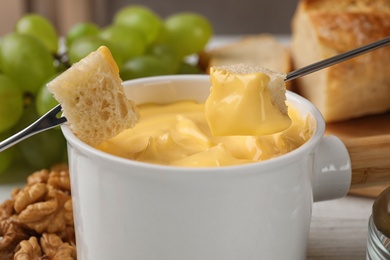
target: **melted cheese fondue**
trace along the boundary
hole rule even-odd
[[[164,105],[156,104],[148,104],[138,105],[141,121],[132,129],[126,130],[117,136],[101,144],[97,148],[108,153],[133,160],[151,163],[176,166],[197,167],[206,167],[236,165],[260,161],[279,156],[289,152],[299,147],[311,137],[313,129],[312,122],[309,118],[302,119],[299,113],[290,106],[289,115],[292,120],[290,127],[283,131],[272,135],[256,136],[216,136],[212,134],[205,116],[205,105],[190,101],[183,101]]]

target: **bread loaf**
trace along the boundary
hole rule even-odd
[[[52,81],[47,84],[48,89],[53,93],[56,100],[61,104],[64,114],[73,133],[82,141],[92,146],[96,146],[102,142],[115,136],[125,129],[133,127],[138,120],[139,115],[134,103],[126,98],[119,73],[119,70],[108,48],[103,46],[93,52],[75,64]]]
[[[209,72],[210,67],[215,66],[236,65],[235,64],[243,63],[249,66],[257,66],[277,71],[285,74],[291,71],[291,57],[289,48],[273,36],[269,34],[259,34],[257,35],[245,36],[241,39],[237,41],[207,50],[199,55],[199,60],[200,66],[207,72]],[[287,84],[286,88],[290,89],[290,84]]]
[[[320,60],[336,55],[383,38],[390,35],[390,0],[300,0],[292,22],[292,37],[291,50],[294,69],[299,68]],[[297,79],[297,91],[319,108],[327,122],[338,121],[386,111],[390,109],[390,47],[385,47]]]

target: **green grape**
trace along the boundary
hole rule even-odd
[[[181,60],[181,59],[177,52],[172,46],[165,43],[152,43],[154,44],[150,45],[146,52],[146,54],[153,56],[154,56],[164,62],[167,69],[170,73],[171,74],[176,74],[180,66]]]
[[[15,25],[15,32],[20,33],[31,35],[36,37],[43,42],[48,50],[52,53],[57,53],[58,49],[59,41],[57,33],[53,25],[49,20],[42,16],[37,14],[28,14],[20,18]]]
[[[73,41],[82,37],[87,36],[95,36],[99,34],[100,32],[100,28],[96,24],[89,22],[80,22],[70,28],[70,29],[66,35],[65,40],[66,38],[66,45],[69,47]]]
[[[142,55],[145,51],[146,47],[146,42],[142,34],[137,30],[131,28],[127,28],[123,26],[111,25],[102,30],[100,37],[106,40],[112,44],[110,45],[115,45],[120,52],[123,60],[127,60],[132,58],[138,56]]]
[[[0,133],[1,133],[13,127],[19,120],[22,115],[23,111],[23,94],[21,90],[17,84],[12,80],[8,77],[0,74]]]
[[[143,34],[148,44],[153,42],[157,37],[161,28],[162,24],[161,20],[153,11],[148,8],[144,6],[136,5],[130,5],[119,10],[114,16],[114,25],[121,25],[138,30]]]
[[[45,83],[38,92],[37,94],[35,103],[36,109],[38,116],[42,116],[58,104],[58,101],[54,98],[53,94],[49,91]],[[47,83],[53,79],[58,75],[56,73],[56,75],[46,82]]]
[[[122,80],[128,80],[137,78],[161,75],[171,74],[165,65],[161,60],[154,56],[148,55],[142,55],[144,56],[139,56],[132,59],[124,63],[124,64],[120,73]]]
[[[2,63],[1,54],[0,56],[0,74],[3,70],[2,69]],[[0,36],[0,51],[1,49],[2,43],[2,39]]]
[[[71,64],[75,63],[79,61],[92,52],[97,50],[100,46],[105,45],[106,47],[107,43],[108,42],[102,39],[97,36],[86,36],[81,38],[74,40],[70,46],[69,45],[68,54],[69,60]]]
[[[17,145],[20,152],[24,159],[32,168],[36,170],[49,167],[57,163],[63,162],[64,158],[64,152],[66,149],[66,142],[63,136],[61,131],[56,131],[55,129],[51,129],[37,134],[24,140]],[[35,104],[33,103],[26,108],[21,119],[18,124],[15,128],[16,131],[19,131],[32,123],[37,120],[38,116],[35,109]]]
[[[29,35],[16,33],[11,33],[4,36],[0,49],[0,57],[2,65],[2,72],[6,75],[13,79],[22,90],[30,93],[35,94],[44,82],[55,73],[54,58],[44,44],[35,37]]]
[[[70,46],[68,51],[68,55],[70,63],[72,64],[79,61],[86,56],[92,52],[97,50],[101,46],[107,46],[110,50],[119,68],[120,68],[123,62],[121,54],[120,49],[106,40],[101,38],[98,36],[86,36],[75,40]]]
[[[66,162],[64,159],[64,154],[66,150],[66,141],[62,134],[62,132],[55,129],[50,129],[52,130],[45,131],[38,134],[25,140],[19,144],[19,148],[24,158],[25,158],[29,165],[37,169],[47,168],[57,163]]]
[[[13,147],[11,147],[4,151],[0,152],[0,175],[5,173],[12,163],[14,156],[15,153]],[[11,134],[11,133],[6,132],[0,134],[0,141],[4,140],[12,135]]]
[[[197,53],[204,49],[211,37],[213,32],[212,27],[209,21],[204,17],[198,14],[194,13],[179,13],[171,16],[166,19],[163,25],[163,29],[160,40],[166,42],[174,47],[179,54],[183,57],[188,55]]]
[[[178,74],[202,74],[203,72],[200,67],[195,64],[191,64],[186,62],[181,62],[178,72]]]

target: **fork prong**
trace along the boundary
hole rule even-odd
[[[30,126],[32,131],[37,133],[57,126],[67,121],[68,120],[64,117],[57,117],[57,113],[61,112],[62,108],[60,104],[59,104],[50,110],[40,118],[37,120]]]
[[[57,115],[60,111],[61,113],[62,108],[61,104],[59,104],[47,112],[44,116],[49,114],[52,115]]]

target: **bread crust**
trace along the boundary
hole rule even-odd
[[[344,0],[333,1],[317,0],[302,0],[299,4],[292,23],[292,54],[294,67],[298,68],[312,63],[381,39],[390,35],[390,1]],[[301,78],[297,80],[297,91],[311,101],[319,108],[327,122],[344,120],[365,115],[384,112],[390,109],[390,74],[388,70],[390,63],[390,47],[385,47],[333,66],[329,68]]]
[[[389,11],[388,0],[301,0],[299,4],[301,6],[307,11],[312,12],[318,11],[320,12],[324,11],[331,12],[344,12],[346,11],[351,12],[355,12],[363,10],[368,10],[374,12],[380,11],[381,10],[385,10]]]

